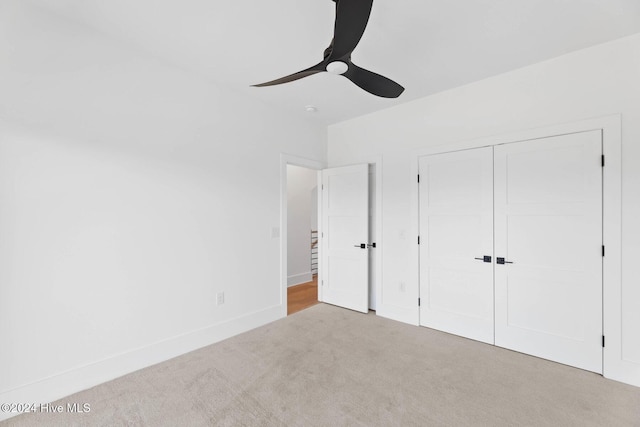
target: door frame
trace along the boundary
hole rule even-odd
[[[287,317],[288,264],[287,257],[288,251],[288,236],[287,223],[288,219],[287,182],[287,166],[292,165],[311,169],[317,171],[318,199],[318,225],[320,228],[321,198],[321,193],[320,189],[322,184],[321,177],[321,170],[326,168],[326,163],[297,156],[284,153],[280,153],[280,231],[279,235],[280,239],[280,277],[281,287],[280,308],[282,317]],[[322,302],[321,295],[321,288],[319,285],[318,290],[318,300]],[[319,259],[318,271],[319,277],[321,266],[319,253],[318,259]]]
[[[594,130],[602,130],[603,152],[606,162],[603,172],[603,244],[606,248],[606,255],[603,259],[603,332],[606,337],[606,345],[603,349],[603,376],[616,380],[628,383],[633,380],[629,378],[629,373],[634,371],[633,362],[625,360],[622,351],[622,317],[621,248],[622,232],[621,228],[622,212],[622,149],[621,116],[616,114],[608,116],[592,118],[574,122],[553,125],[500,135],[452,143],[443,143],[414,151],[412,155],[411,168],[412,229],[415,235],[419,235],[419,189],[416,177],[419,170],[419,158],[422,156],[504,144]],[[412,245],[411,263],[415,281],[414,288],[419,293],[419,245]],[[416,307],[412,323],[419,324],[419,307]]]

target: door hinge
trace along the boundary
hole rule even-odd
[[[602,339],[602,346],[604,349],[605,345],[605,337],[603,334]]]
[[[321,188],[323,190],[324,190],[324,186],[322,183]]]
[[[420,243],[420,237],[418,234],[417,239],[418,246]]]
[[[605,157],[603,154],[601,157],[601,166],[604,167],[605,165]]]
[[[422,299],[418,298],[418,306],[421,306],[421,300]]]
[[[417,177],[417,181],[419,184],[420,180],[420,176],[418,173]]]
[[[605,255],[605,247],[606,246],[602,245],[602,257],[606,256]]]

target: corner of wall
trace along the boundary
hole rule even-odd
[[[45,404],[125,375],[149,366],[157,364],[261,326],[282,318],[286,316],[286,308],[282,305],[277,305],[251,313],[217,324],[124,353],[112,356],[90,364],[78,367],[20,387],[0,393],[0,402],[28,403]],[[0,421],[19,415],[19,413],[0,412]]]

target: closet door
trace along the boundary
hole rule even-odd
[[[421,157],[419,161],[420,181],[419,186],[420,208],[420,324],[425,326],[489,343],[494,343],[493,280],[493,148],[488,147]]]
[[[602,139],[600,130],[495,146],[495,305],[495,345],[600,373],[602,369],[602,172],[601,164]]]

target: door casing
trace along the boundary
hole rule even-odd
[[[272,231],[272,238],[280,238],[280,281],[281,285],[280,308],[280,313],[281,317],[287,317],[287,295],[288,283],[287,279],[288,273],[287,250],[288,252],[287,243],[288,234],[287,227],[288,214],[287,197],[287,165],[293,165],[316,170],[318,174],[318,188],[320,188],[321,182],[320,175],[320,171],[327,166],[325,163],[296,156],[282,153],[280,156],[280,219],[278,236],[273,236],[276,232],[275,227]],[[322,193],[318,190],[318,194]]]
[[[322,183],[321,170],[328,167],[326,163],[281,152],[280,159],[280,217],[279,228],[280,250],[280,276],[281,290],[280,303],[281,317],[286,317],[287,313],[287,164],[318,170],[318,175],[317,181],[319,189]],[[374,250],[375,264],[375,291],[378,299],[382,292],[382,256],[383,252],[382,215],[382,187],[383,183],[382,172],[383,167],[382,156],[370,156],[362,159],[362,163],[367,163],[375,165],[375,204],[369,208],[374,210],[376,219],[375,224],[376,246]],[[320,235],[322,231],[320,218],[322,218],[322,191],[318,191],[318,230]],[[321,283],[323,277],[322,264],[318,265],[318,282]],[[318,285],[318,300],[323,301],[322,287]],[[322,260],[321,245],[319,245],[318,259]],[[350,164],[333,164],[332,167],[349,166]]]

